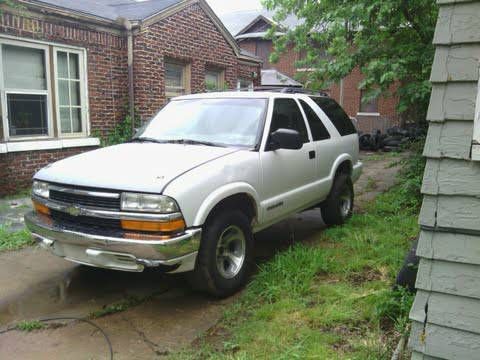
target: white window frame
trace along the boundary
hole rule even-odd
[[[243,77],[239,77],[237,80],[237,90],[239,90],[246,89],[241,87],[241,82],[244,81],[248,81],[249,83],[248,87],[248,91],[253,91],[254,89],[254,82],[253,80],[246,77],[242,78]]]
[[[50,55],[49,46],[43,44],[27,42],[2,38],[0,36],[0,99],[2,106],[2,113],[3,135],[4,141],[13,140],[29,140],[48,139],[54,136],[52,116],[52,99],[51,94],[52,90],[51,86],[50,61]],[[3,45],[12,45],[27,48],[40,49],[44,51],[45,61],[46,90],[6,89],[4,84],[3,63]],[[10,136],[9,131],[8,106],[7,99],[7,94],[21,94],[42,95],[46,95],[47,111],[47,121],[48,131],[47,135],[41,135],[33,136],[29,135],[23,136]]]
[[[89,114],[88,71],[87,52],[85,48],[45,41],[22,38],[15,36],[0,34],[0,100],[2,104],[1,115],[2,115],[3,139],[0,137],[0,153],[18,151],[14,142],[25,142],[28,146],[28,150],[44,149],[42,142],[48,141],[48,148],[60,148],[65,147],[66,141],[69,139],[79,146],[92,146],[93,142],[97,143],[99,139],[89,138],[91,128]],[[81,102],[83,98],[82,109],[82,133],[68,134],[61,135],[58,103],[58,99],[55,103],[56,110],[54,107],[54,98],[52,91],[57,89],[56,68],[56,50],[81,53],[82,60],[79,61],[81,75]],[[3,68],[3,55],[1,51],[3,44],[42,49],[44,50],[45,58],[47,90],[39,91],[13,91],[4,89]],[[8,110],[6,93],[38,94],[47,96],[47,111],[48,131],[48,135],[32,136],[9,136]],[[58,92],[55,90],[55,101]],[[57,121],[55,124],[54,113]],[[54,71],[53,78],[51,71]],[[53,147],[53,143],[58,144]]]
[[[87,90],[87,83],[86,59],[85,50],[77,50],[70,48],[56,46],[54,47],[53,56],[55,89],[56,119],[57,121],[58,137],[61,138],[84,137],[88,135],[90,131],[89,124],[88,99]],[[79,70],[80,92],[81,117],[82,131],[75,133],[62,133],[60,115],[59,89],[58,82],[59,81],[58,74],[57,52],[64,52],[76,54],[78,55]],[[69,97],[71,100],[70,87],[70,83],[69,86]],[[69,78],[64,80],[70,80]],[[69,67],[69,60],[68,65]]]

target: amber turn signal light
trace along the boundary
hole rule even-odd
[[[50,209],[46,206],[35,201],[32,201],[35,209],[38,213],[46,215],[50,215]]]
[[[131,230],[151,232],[174,232],[183,231],[186,227],[185,223],[183,219],[178,219],[167,222],[146,221],[128,220],[121,220],[121,225],[124,230]]]

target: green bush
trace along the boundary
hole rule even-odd
[[[101,138],[101,145],[102,147],[114,145],[126,142],[132,139],[135,134],[132,130],[132,122],[131,118],[128,114],[124,120],[116,124],[114,128],[106,134],[101,135],[98,131],[94,133],[94,136]],[[135,127],[139,127],[141,122],[139,118],[135,118]]]

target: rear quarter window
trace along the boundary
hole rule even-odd
[[[344,136],[357,133],[356,129],[349,117],[336,101],[330,98],[324,97],[311,97],[312,100],[322,109],[332,122],[342,137]]]

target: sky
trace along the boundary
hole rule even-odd
[[[262,8],[260,0],[207,0],[208,4],[210,5],[217,15],[219,15],[235,11],[254,10],[260,9]]]

